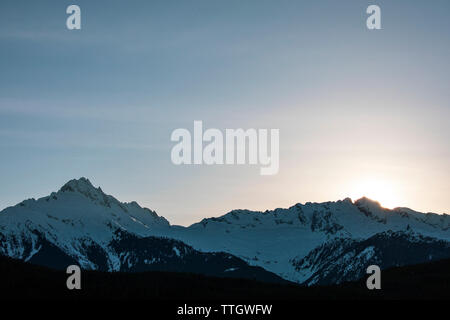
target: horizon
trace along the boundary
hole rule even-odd
[[[449,0],[377,1],[381,11],[381,30],[369,30],[366,25],[368,1],[348,0],[343,1],[323,0],[312,2],[287,0],[231,1],[196,0],[178,3],[163,1],[75,1],[81,8],[81,30],[68,30],[66,25],[68,1],[44,0],[40,1],[4,0],[0,4],[0,147],[2,158],[0,169],[0,208],[12,206],[29,197],[43,197],[73,177],[87,176],[122,201],[135,201],[182,225],[237,208],[245,207],[256,211],[289,206],[294,202],[324,202],[336,199],[369,197],[387,208],[406,207],[422,212],[449,213],[450,203],[450,81]],[[261,162],[229,165],[208,164],[176,165],[171,158],[171,134],[182,127],[192,132],[197,119],[206,127],[223,132],[229,129],[279,130],[279,158],[276,175],[260,176]]]
[[[426,211],[427,212],[418,211],[412,208],[401,206],[397,206],[393,208],[388,208],[386,207],[376,199],[370,198],[366,196],[362,196],[361,198],[354,199],[350,197],[347,197],[340,199],[321,201],[294,202],[290,205],[285,207],[279,207],[267,208],[263,210],[256,210],[249,208],[235,208],[223,213],[219,215],[213,215],[201,217],[197,221],[193,221],[187,224],[173,223],[173,221],[167,218],[166,215],[160,212],[154,208],[143,205],[136,200],[125,201],[108,192],[105,192],[101,185],[96,185],[87,177],[80,177],[78,178],[74,178],[67,181],[56,190],[51,192],[57,192],[67,184],[73,181],[79,182],[85,180],[95,189],[100,189],[105,194],[114,198],[122,203],[127,203],[136,202],[140,207],[149,209],[157,213],[159,217],[165,217],[171,226],[177,226],[188,227],[199,222],[204,219],[208,219],[212,218],[221,217],[231,212],[238,210],[246,210],[256,212],[273,211],[277,209],[287,209],[298,204],[302,205],[328,203],[330,202],[335,203],[349,199],[354,206],[357,202],[365,199],[376,204],[382,208],[388,210],[405,209],[409,209],[418,213],[427,214],[429,213],[441,215],[447,215],[446,211],[442,213]],[[40,200],[52,194],[50,193],[41,197],[30,197],[22,200],[21,202],[29,199]],[[0,208],[0,212],[10,207],[10,206],[4,208]],[[15,206],[19,204],[18,203],[11,206]]]

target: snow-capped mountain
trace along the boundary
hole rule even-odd
[[[273,282],[285,282],[281,278],[258,267],[250,266],[241,259],[223,252],[207,253],[200,252],[180,241],[151,235],[167,233],[170,228],[168,221],[147,208],[141,208],[136,202],[122,203],[113,197],[105,194],[100,188],[94,188],[88,179],[70,180],[57,192],[37,200],[32,199],[24,201],[13,207],[7,208],[0,213],[0,254],[37,264],[55,268],[64,268],[72,264],[80,264],[83,268],[92,270],[133,272],[148,271],[164,271],[195,272],[208,275],[227,277],[241,277]]]
[[[167,220],[148,209],[140,207],[136,202],[122,203],[94,186],[85,178],[70,181],[57,192],[37,200],[28,200],[0,212],[0,253],[27,261],[61,268],[75,261],[85,268],[112,271],[130,271],[163,270],[196,272],[210,274],[208,270],[213,270],[214,275],[252,277],[272,281],[282,280],[272,273],[288,280],[306,284],[325,284],[357,279],[364,275],[368,265],[377,264],[384,268],[399,265],[405,265],[450,257],[450,216],[418,212],[405,208],[390,210],[381,207],[378,203],[366,198],[354,202],[350,199],[334,202],[297,204],[289,208],[262,212],[235,210],[221,217],[205,219],[189,227],[171,226]]]
[[[444,256],[450,257],[450,215],[425,214],[402,208],[391,210],[383,208],[376,202],[365,197],[353,203],[350,199],[334,202],[297,204],[289,208],[262,212],[243,210],[235,210],[221,217],[205,219],[187,228],[173,232],[172,237],[182,240],[200,250],[207,251],[219,250],[232,253],[252,264],[262,267],[292,281],[303,283],[309,283],[316,270],[307,266],[299,267],[298,261],[312,254],[326,243],[340,244],[341,250],[356,241],[360,242],[384,233],[385,251],[393,244],[395,239],[389,232],[405,232],[405,237],[409,237],[412,230],[417,234],[446,243]],[[418,254],[409,246],[410,254],[402,256],[394,263],[385,260],[382,266],[403,265],[437,259],[436,255],[429,257],[425,252]],[[354,261],[353,268],[365,272],[368,265],[381,263],[374,256],[370,259]],[[324,254],[315,260],[315,264],[336,263]],[[336,277],[343,280],[348,279],[344,272],[347,265],[343,264]],[[417,254],[417,259],[410,259],[415,254]],[[415,242],[415,238],[411,237],[410,242]]]
[[[140,236],[148,235],[150,229],[154,230],[169,227],[168,221],[149,209],[141,208],[136,202],[122,203],[111,196],[104,194],[100,188],[94,188],[88,179],[82,178],[78,180],[72,180],[65,184],[59,191],[48,196],[37,200],[32,199],[26,200],[13,207],[7,208],[0,213],[1,250],[5,255],[26,260],[31,258],[39,248],[37,239],[41,236],[77,260],[84,268],[94,268],[96,263],[87,258],[85,252],[85,247],[95,244],[104,249],[112,239],[113,232],[119,228]],[[114,257],[110,257],[113,266]]]

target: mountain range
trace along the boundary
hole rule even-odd
[[[450,216],[446,214],[420,213],[407,208],[385,209],[376,202],[364,197],[354,202],[349,198],[334,202],[297,204],[289,208],[263,211],[234,210],[221,217],[205,219],[188,227],[172,225],[163,217],[151,210],[140,206],[136,202],[124,203],[94,187],[88,179],[81,178],[68,182],[56,192],[39,199],[30,199],[0,211],[0,254],[5,256],[56,269],[64,269],[71,264],[79,264],[82,268],[90,270],[131,272],[154,271],[170,271],[196,273],[211,276],[255,279],[268,282],[286,283],[293,282],[308,285],[326,285],[358,280],[364,276],[368,265],[375,264],[384,269],[433,261],[450,258]]]

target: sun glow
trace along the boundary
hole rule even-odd
[[[390,181],[377,179],[367,179],[354,184],[351,189],[351,195],[350,197],[354,200],[358,199],[362,197],[366,197],[379,202],[383,207],[392,209],[400,206],[399,200],[400,200],[396,184]]]

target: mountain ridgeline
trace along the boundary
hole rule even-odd
[[[156,212],[139,206],[136,202],[123,203],[92,185],[87,178],[68,181],[58,192],[36,200],[30,199],[0,211],[0,255],[56,269],[63,269],[72,264],[77,264],[87,270],[131,272],[159,271],[195,273],[209,276],[253,279],[267,282],[284,283],[294,282],[307,285],[327,285],[358,280],[364,276],[367,266],[375,264],[384,269],[433,261],[450,258],[450,216],[430,213],[420,213],[407,208],[386,209],[370,199],[363,198],[354,202],[348,198],[337,202],[297,204],[289,208],[260,212],[245,210],[235,210],[221,217],[205,219],[189,227],[172,226],[165,218],[158,216]]]

